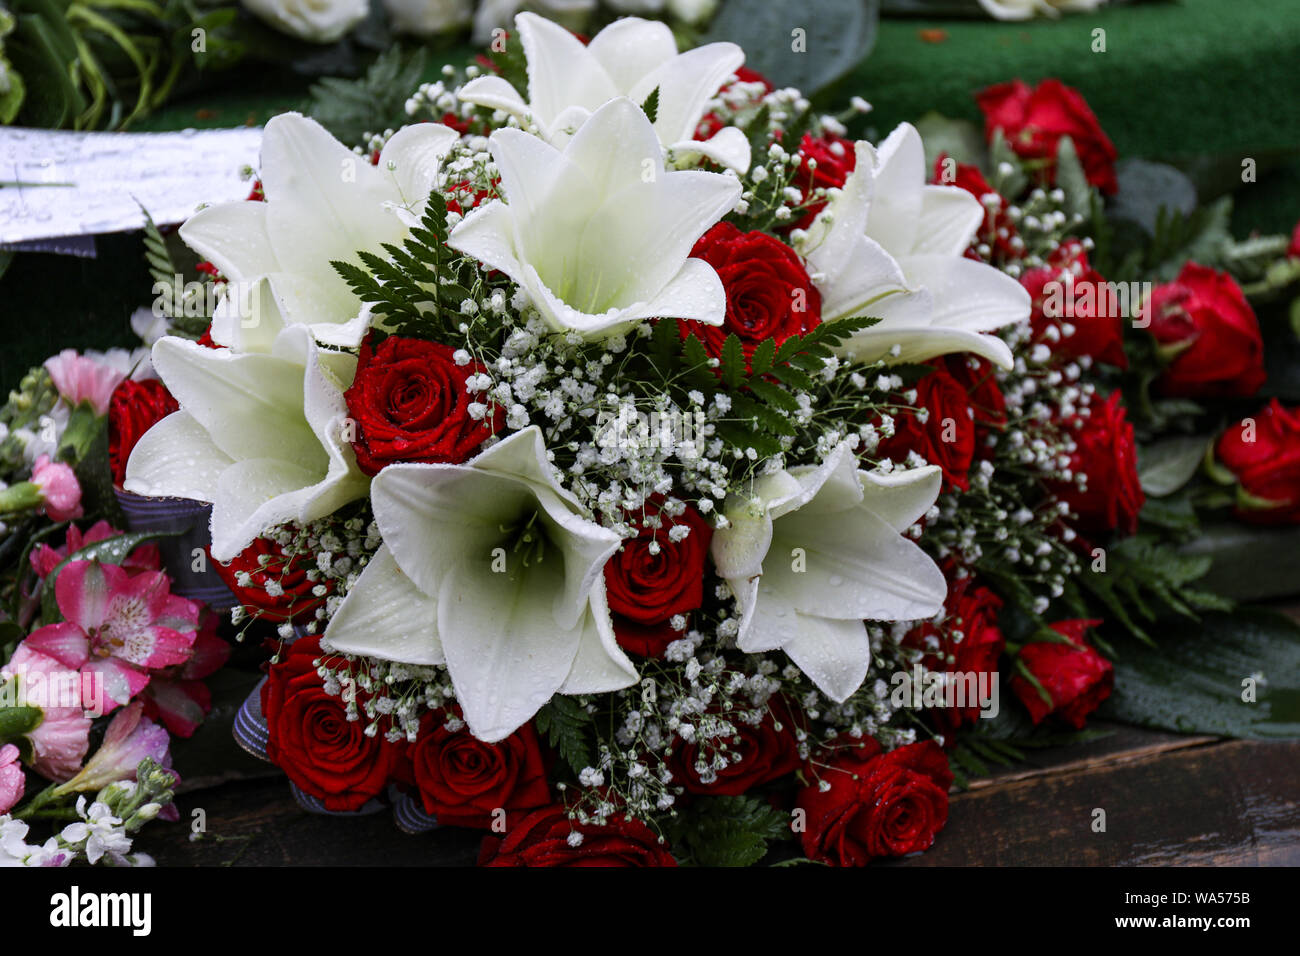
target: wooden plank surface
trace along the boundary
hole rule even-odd
[[[1040,764],[1002,772],[953,796],[949,823],[929,852],[892,865],[1300,865],[1300,742],[1225,741],[1122,728],[1112,737],[1057,752],[1031,755]],[[297,807],[282,776],[230,782],[181,795],[182,824],[152,824],[140,844],[163,865],[269,865],[450,866],[474,864],[481,832],[450,828],[414,837],[398,831],[389,813],[345,819],[310,814]],[[194,810],[203,809],[207,832],[197,840],[189,839]],[[1093,831],[1095,809],[1105,810],[1105,832]]]

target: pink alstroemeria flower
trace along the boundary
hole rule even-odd
[[[201,625],[196,637],[191,658],[184,664],[155,675],[145,691],[145,716],[160,720],[171,734],[184,738],[190,738],[211,710],[211,694],[203,679],[218,671],[230,656],[231,646],[217,634],[219,617],[206,608],[201,614]]]
[[[39,577],[45,578],[65,559],[88,545],[122,534],[105,520],[100,520],[83,532],[75,525],[70,525],[67,530],[64,546],[57,548],[41,542],[29,555],[30,565]],[[156,544],[147,543],[137,546],[120,566],[128,572],[161,570],[161,556]]]
[[[198,620],[198,604],[170,593],[170,578],[162,572],[143,572],[132,576],[118,566],[78,560],[67,564],[54,582],[57,604],[66,621],[44,626],[28,636],[25,643],[71,668],[97,674],[102,681],[108,711],[133,699],[150,681],[148,671],[185,663],[191,656]]]
[[[64,462],[51,462],[48,455],[41,455],[35,461],[30,481],[39,490],[45,512],[55,522],[80,518],[83,513],[81,505],[81,488],[72,468]]]
[[[34,650],[26,639],[17,648],[9,661],[0,672],[0,681],[16,675],[27,703],[42,708],[43,716],[41,723],[27,735],[32,745],[31,767],[46,778],[57,782],[66,780],[77,773],[87,752],[92,721],[86,710],[88,694],[85,679],[52,657]],[[72,697],[80,696],[81,700],[55,700],[56,688],[62,688],[64,694],[70,686],[73,690]]]
[[[125,377],[122,371],[105,362],[99,362],[87,356],[80,355],[73,349],[64,349],[57,355],[47,359],[44,365],[61,397],[74,408],[83,401],[88,402],[99,417],[107,413],[112,394]]]
[[[0,746],[0,814],[8,812],[22,798],[25,788],[25,776],[19,760],[19,749],[11,744]]]
[[[143,701],[136,701],[119,712],[110,723],[101,746],[76,776],[64,783],[56,792],[97,791],[120,780],[135,780],[138,765],[144,758],[153,758],[161,767],[170,768],[171,758],[169,749],[170,739],[165,729],[142,716]]]

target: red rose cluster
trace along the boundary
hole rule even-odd
[[[1087,417],[1076,416],[1063,424],[1074,433],[1076,448],[1070,457],[1069,467],[1075,475],[1087,474],[1086,487],[1081,489],[1074,481],[1053,482],[1052,489],[1058,498],[1067,503],[1076,516],[1075,529],[1087,535],[1098,535],[1117,530],[1126,536],[1136,532],[1139,513],[1145,501],[1137,470],[1136,444],[1133,429],[1120,402],[1121,396],[1117,390],[1104,402],[1094,402]]]
[[[743,233],[730,223],[718,223],[703,235],[694,246],[691,256],[704,260],[716,270],[726,293],[726,317],[721,327],[690,321],[680,323],[682,336],[696,335],[713,358],[721,356],[724,342],[730,334],[737,334],[747,360],[762,341],[770,339],[779,345],[792,335],[802,335],[820,324],[821,298],[799,256],[786,244],[762,232]]]
[[[318,636],[304,636],[285,648],[282,659],[270,667],[262,692],[262,709],[268,725],[267,755],[304,791],[321,799],[328,810],[355,811],[382,793],[390,783],[415,790],[426,811],[447,825],[488,828],[494,824],[496,811],[504,809],[508,826],[521,814],[552,802],[546,776],[552,759],[530,724],[498,743],[485,743],[469,733],[454,710],[426,714],[414,743],[389,741],[382,732],[369,737],[363,720],[349,720],[343,700],[327,691],[316,662],[326,658]]]
[[[945,489],[968,490],[970,467],[975,458],[988,453],[988,436],[1006,425],[1006,405],[990,363],[976,356],[951,355],[935,359],[928,363],[935,370],[925,374],[916,384],[915,411],[904,411],[894,417],[894,435],[880,440],[876,452],[877,457],[901,463],[914,451],[943,470]]]
[[[1047,79],[1033,89],[1018,80],[988,87],[975,97],[985,119],[986,136],[991,141],[999,128],[1008,144],[1022,159],[1047,161],[1046,176],[1048,182],[1055,182],[1055,163],[1060,140],[1067,135],[1072,140],[1088,181],[1107,195],[1119,191],[1114,166],[1117,156],[1116,148],[1101,128],[1095,115],[1079,92],[1055,79]]]
[[[302,555],[288,553],[283,546],[265,536],[255,540],[229,563],[212,562],[213,568],[242,605],[253,610],[257,616],[273,622],[304,620],[326,601],[326,596],[317,596],[312,593],[318,583],[332,591],[332,581],[312,581],[307,575],[309,561]],[[249,576],[247,585],[239,583],[245,574]],[[273,583],[276,587],[267,589]]]
[[[467,379],[483,370],[473,360],[459,365],[451,348],[438,343],[392,335],[375,346],[372,334],[363,341],[354,382],[344,395],[355,429],[352,443],[360,470],[373,477],[387,464],[398,462],[462,463],[467,459],[492,432],[494,406],[467,389]],[[469,407],[476,402],[487,406],[486,412],[476,420]]]
[[[928,671],[976,675],[998,674],[1000,656],[1005,648],[1006,641],[998,625],[998,615],[1003,602],[992,590],[976,583],[973,576],[965,576],[950,582],[942,627],[929,622],[912,631],[906,638],[907,645],[928,651],[921,662]],[[931,712],[940,729],[948,736],[959,727],[977,722],[980,712],[979,701],[968,698],[962,703]]]
[[[683,632],[673,629],[671,622],[675,616],[685,617],[702,605],[706,561],[713,528],[694,508],[686,506],[682,513],[674,517],[663,508],[663,496],[653,496],[648,503],[649,510],[645,515],[631,516],[631,523],[639,529],[638,537],[626,540],[605,566],[604,573],[608,602],[618,643],[629,652],[647,657],[660,657],[669,644],[683,636]],[[688,532],[683,538],[674,529]]]
[[[155,424],[179,408],[178,403],[161,381],[154,379],[135,381],[129,378],[123,380],[115,389],[110,400],[108,414],[109,457],[113,483],[120,488],[124,482],[127,462],[133,449],[141,437]]]
[[[1239,421],[1221,436],[1216,447],[1217,461],[1238,480],[1236,513],[1241,519],[1254,524],[1300,524],[1300,407],[1288,409],[1273,398],[1266,407],[1252,417]]]
[[[1125,319],[1118,297],[1112,293],[1110,284],[1090,265],[1083,245],[1076,240],[1066,240],[1053,252],[1044,266],[1026,271],[1020,281],[1032,299],[1031,324],[1036,342],[1046,343],[1055,357],[1067,361],[1087,357],[1123,369],[1129,366],[1123,347],[1123,323]]]
[[[948,819],[948,791],[954,779],[942,749],[932,741],[910,744],[885,754],[873,737],[859,741],[844,738],[832,744],[832,757],[805,771],[814,782],[800,791],[796,805],[804,814],[801,842],[808,858],[835,866],[861,866],[876,858],[903,856],[928,849]]]

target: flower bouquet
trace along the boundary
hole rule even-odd
[[[1127,170],[1081,95],[1057,82],[1000,84],[978,95],[987,126],[977,137],[942,119],[851,139],[872,108],[858,97],[838,116],[747,69],[741,47],[718,41],[681,52],[666,25],[627,17],[585,40],[537,14],[519,13],[508,41],[475,64],[410,91],[405,127],[342,143],[311,117],[288,112],[268,122],[250,198],[200,209],[178,232],[200,259],[201,294],[155,302],[151,360],[160,382],[118,381],[111,393],[132,424],[113,430],[118,499],[138,506],[153,499],[210,504],[210,568],[233,597],[232,625],[270,646],[267,674],[234,722],[239,744],[283,769],[303,806],[339,815],[391,810],[401,829],[479,828],[482,866],[742,864],[782,860],[854,865],[926,850],[947,821],[950,788],[1039,746],[1089,739],[1088,717],[1109,698],[1119,717],[1145,722],[1124,681],[1140,687],[1158,620],[1173,616],[1230,635],[1230,596],[1200,583],[1213,559],[1195,551],[1202,515],[1279,525],[1300,522],[1300,410],[1254,399],[1267,375],[1255,301],[1280,298],[1300,277],[1300,236],[1231,240],[1219,208],[1163,209],[1122,229]],[[150,706],[174,733],[193,728],[171,711],[202,686],[204,618],[129,534],[102,555],[71,525],[65,554],[39,560],[58,584],[13,657],[45,654],[81,674],[104,674],[116,729]],[[1209,693],[1228,733],[1285,732],[1285,704],[1260,673],[1227,674]],[[66,511],[48,461],[37,461],[29,507]],[[178,271],[155,230],[149,257],[163,291]],[[1294,625],[1269,616],[1271,648],[1296,646]]]

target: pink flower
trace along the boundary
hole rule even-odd
[[[218,616],[205,608],[201,618],[201,626],[196,636],[191,657],[186,663],[154,676],[145,692],[145,716],[160,719],[171,734],[185,738],[191,737],[211,709],[211,694],[203,680],[221,668],[232,653],[230,645],[217,634]]]
[[[83,513],[81,505],[81,488],[71,467],[63,462],[51,462],[48,455],[40,455],[34,464],[31,483],[39,489],[46,514],[56,522],[79,518]]]
[[[99,675],[110,710],[134,698],[150,681],[148,671],[185,663],[191,657],[198,620],[198,604],[170,593],[170,579],[163,572],[142,572],[132,576],[118,566],[76,559],[65,566],[54,582],[58,607],[66,620],[35,630],[24,642],[68,667]]]
[[[0,813],[7,813],[22,798],[25,788],[25,776],[19,760],[19,749],[10,743],[0,747]]]
[[[137,766],[146,758],[151,758],[161,766],[170,768],[171,760],[169,749],[170,739],[165,729],[142,717],[143,702],[136,701],[119,712],[109,724],[102,744],[80,772],[61,786],[56,792],[97,791],[117,781],[135,779]]]
[[[64,349],[59,354],[48,359],[44,365],[61,397],[74,408],[83,401],[89,403],[99,417],[107,413],[112,394],[125,377],[123,372],[106,363],[98,362],[89,357],[80,355],[73,349]]]
[[[64,547],[55,548],[41,542],[29,555],[29,561],[36,574],[41,578],[45,578],[65,559],[88,545],[123,534],[104,520],[100,520],[83,533],[76,525],[70,525],[67,530]],[[127,571],[161,571],[161,555],[155,544],[143,544],[136,547],[121,565]]]
[[[0,675],[17,675],[26,704],[40,707],[43,713],[42,722],[27,735],[33,749],[32,768],[52,781],[65,781],[77,773],[88,749],[91,720],[82,704],[86,699],[84,678],[55,659],[32,648],[27,641],[22,641]],[[68,695],[80,700],[60,700]]]

